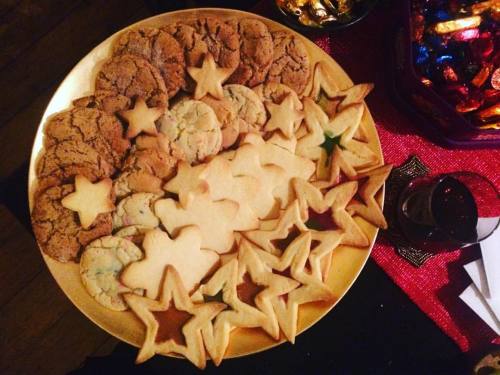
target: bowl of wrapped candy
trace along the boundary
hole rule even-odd
[[[289,26],[301,32],[307,32],[312,30],[319,31],[330,31],[342,29],[359,21],[365,17],[379,0],[275,0],[275,5],[282,20]]]
[[[409,110],[414,112],[422,128],[438,136],[445,144],[458,147],[500,147],[500,141],[500,0],[485,1],[461,0],[448,1],[438,0],[408,0],[405,4],[404,26],[397,33],[395,54],[396,62],[395,87],[399,97]]]

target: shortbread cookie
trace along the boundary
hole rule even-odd
[[[102,155],[97,152],[94,148],[83,142],[79,141],[68,140],[57,143],[52,146],[47,148],[37,164],[36,170],[38,178],[38,191],[42,191],[46,188],[68,182],[73,182],[73,177],[78,174],[84,176],[91,181],[95,181],[99,179],[111,176],[115,171],[112,165],[108,163]]]
[[[88,229],[93,223],[99,214],[105,213],[113,211],[115,207],[113,202],[113,198],[111,193],[112,187],[112,180],[108,178],[99,181],[94,184],[83,176],[77,175],[75,178],[75,192],[72,193],[63,198],[61,202],[64,207],[73,211],[77,212],[80,220],[80,224],[84,229]]]
[[[124,294],[124,298],[132,310],[147,328],[143,344],[135,362],[142,363],[158,353],[166,355],[176,353],[183,355],[200,369],[206,368],[206,357],[201,330],[207,323],[213,320],[218,313],[226,308],[225,304],[216,302],[206,303],[193,303],[183,285],[178,272],[171,266],[167,266],[161,287],[161,294],[158,300],[154,300],[129,293]]]
[[[155,201],[159,198],[157,195],[149,193],[137,193],[129,196],[120,201],[113,216],[113,229],[118,229],[126,226],[135,225],[140,225],[154,228],[159,225],[159,220],[153,212],[152,208]]]
[[[121,295],[121,293],[134,291],[120,283],[119,276],[121,272],[129,263],[137,261],[142,258],[143,255],[141,250],[131,242],[126,239],[112,236],[106,236],[95,240],[86,246],[80,261],[80,273],[83,284],[90,295],[98,302],[102,305],[112,310],[119,311],[127,310],[127,306]]]
[[[128,124],[127,133],[126,132],[127,138],[134,138],[138,135],[143,132],[150,135],[155,135],[158,133],[155,122],[163,114],[165,110],[163,107],[155,107],[149,108],[142,97],[138,97],[135,101],[133,109],[125,110],[119,112],[120,117],[126,120]]]
[[[45,147],[49,147],[57,143],[68,140],[85,142],[105,158],[107,162],[117,168],[121,166],[122,160],[130,146],[130,142],[123,137],[124,132],[121,123],[114,117],[101,110],[90,108],[73,108],[73,109],[62,112],[52,117],[47,123],[44,128],[44,143]]]
[[[207,51],[212,54],[217,65],[223,68],[237,69],[240,59],[240,47],[239,36],[236,29],[216,17],[208,17],[204,18],[198,18],[190,23],[201,37],[202,41],[206,43]]]
[[[146,255],[143,260],[131,264],[121,275],[122,282],[127,286],[133,289],[144,289],[146,297],[155,299],[159,296],[161,283],[166,266],[173,266],[179,273],[183,286],[190,293],[219,261],[219,255],[213,251],[201,249],[201,233],[198,227],[190,226],[182,229],[176,238],[171,239],[168,234],[160,229],[155,229],[146,233],[142,244]]]
[[[240,133],[255,132],[260,132],[267,119],[266,109],[256,93],[247,87],[239,84],[228,84],[223,87],[224,97],[230,101],[237,114],[237,118],[239,122],[238,128]]]
[[[182,150],[186,157],[186,161],[190,163],[200,162],[213,155],[217,154],[221,147],[222,141],[222,136],[219,124],[216,116],[211,107],[201,101],[187,100],[177,104],[164,116],[160,120],[161,125],[160,130],[174,143]]]
[[[116,56],[105,63],[96,78],[95,89],[96,99],[104,111],[112,113],[130,108],[132,104],[131,100],[136,97],[140,97],[144,99],[149,107],[166,107],[168,96],[164,81],[158,69],[152,65],[145,59],[137,56],[128,54]]]
[[[276,104],[270,101],[265,103],[267,109],[270,114],[270,117],[264,128],[267,131],[280,130],[285,137],[289,139],[294,138],[295,131],[300,125],[304,116],[303,113],[295,108],[294,102],[292,94],[288,94],[280,104]]]
[[[122,34],[114,46],[114,54],[131,54],[140,56],[146,59],[159,70],[164,80],[167,92],[169,98],[174,96],[185,83],[185,67],[184,52],[178,41],[171,35],[165,31],[146,27],[128,31]]]
[[[201,68],[195,67],[186,67],[189,74],[196,83],[194,94],[194,99],[198,100],[209,94],[215,98],[222,99],[223,95],[222,85],[229,77],[234,70],[231,68],[224,68],[218,67],[211,53],[207,53],[203,61]]]
[[[272,35],[274,47],[273,52],[273,61],[266,79],[270,82],[280,82],[286,84],[299,94],[303,92],[309,80],[310,72],[310,62],[306,47],[300,39],[287,31],[276,31],[271,33]]]
[[[228,81],[230,83],[240,84],[252,87],[264,82],[273,60],[273,40],[266,25],[257,19],[248,18],[237,21],[232,21],[228,23],[237,29],[240,37],[240,62],[237,68]]]
[[[42,250],[48,255],[61,262],[73,261],[77,259],[81,249],[94,239],[110,234],[112,229],[112,219],[110,213],[100,214],[88,230],[83,229],[79,223],[78,217],[76,213],[63,207],[60,200],[74,191],[74,186],[68,184],[49,188],[37,196],[31,216],[33,228],[36,238]]]

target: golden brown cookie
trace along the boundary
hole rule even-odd
[[[49,120],[45,126],[44,131],[45,135],[44,140],[45,146],[49,147],[61,142],[69,140],[83,142],[95,149],[98,153],[104,157],[107,162],[117,168],[121,166],[122,160],[130,146],[129,141],[123,137],[123,128],[120,122],[114,117],[100,110],[91,108],[75,108],[62,112],[56,115]]]
[[[164,26],[162,29],[173,36],[184,50],[185,61],[187,66],[201,66],[201,64],[205,55],[208,51],[207,45],[203,39],[201,34],[198,33],[195,28],[184,23],[177,23]]]
[[[104,157],[92,147],[85,143],[80,141],[67,140],[55,144],[47,149],[38,162],[36,170],[39,181],[38,190],[39,192],[49,187],[69,182],[73,182],[73,176],[82,175],[91,181],[111,176],[115,171],[114,167],[106,161]]]
[[[117,111],[130,108],[132,103],[130,100],[136,97],[142,97],[146,102],[149,107],[167,107],[168,96],[164,81],[158,69],[151,64],[145,59],[134,55],[126,54],[113,57],[104,64],[96,79],[95,90],[95,97],[100,106],[107,112],[113,113]]]
[[[271,33],[272,35],[274,47],[273,60],[267,77],[267,81],[272,82],[280,82],[289,86],[299,94],[303,92],[308,82],[310,73],[310,60],[305,46],[299,38],[286,31],[276,31]]]
[[[40,246],[45,253],[55,259],[62,262],[67,262],[77,259],[81,249],[93,240],[100,237],[110,234],[112,229],[112,218],[111,213],[100,214],[89,229],[85,230],[80,226],[77,213],[63,207],[60,200],[74,191],[73,185],[68,184],[47,189],[36,198],[32,214],[32,222],[35,235]]]
[[[236,70],[229,79],[227,83],[235,83],[253,87],[264,81],[273,61],[273,40],[266,25],[257,19],[247,18],[239,21],[230,21],[229,24],[233,26],[238,32],[240,39],[240,61]]]
[[[217,65],[223,68],[227,68],[236,69],[240,61],[240,45],[239,36],[236,29],[230,25],[215,17],[203,17],[192,21],[190,25],[194,27],[197,33],[201,36],[201,40],[207,45],[207,52],[212,54]]]
[[[174,96],[185,83],[185,66],[184,53],[183,49],[177,40],[171,35],[165,31],[153,28],[145,27],[128,31],[122,34],[114,46],[114,55],[129,54],[137,55],[146,59],[159,70],[164,80],[169,98]]]

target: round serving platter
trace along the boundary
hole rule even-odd
[[[92,50],[73,68],[60,85],[50,101],[41,119],[33,145],[30,163],[28,187],[30,210],[33,206],[33,198],[36,187],[36,178],[35,167],[37,159],[43,149],[43,126],[48,118],[54,114],[71,107],[74,99],[91,94],[94,88],[95,77],[104,61],[111,56],[111,48],[117,36],[125,30],[143,26],[157,27],[170,23],[197,17],[216,16],[224,19],[233,18],[256,18],[265,23],[271,31],[283,29],[298,36],[305,44],[311,60],[311,71],[317,61],[326,61],[332,78],[340,89],[351,87],[353,83],[341,67],[319,47],[305,37],[278,23],[254,14],[235,10],[210,8],[184,10],[162,14],[138,22],[123,29],[109,37]],[[138,347],[142,345],[144,332],[142,324],[130,311],[122,312],[111,311],[98,303],[87,293],[80,279],[79,264],[58,262],[41,252],[50,271],[61,288],[71,301],[92,321],[110,334],[128,343]],[[336,305],[349,289],[360,273],[369,256],[378,231],[376,227],[359,217],[354,217],[356,222],[370,239],[370,245],[366,248],[359,248],[340,246],[334,250],[327,283],[337,298],[331,303],[311,303],[300,306],[297,332],[301,333],[316,323]],[[285,338],[275,341],[260,329],[236,328],[231,334],[231,339],[225,358],[242,356],[262,351],[285,342]],[[368,140],[368,147],[378,155],[381,164],[383,159],[379,140],[374,123],[368,108],[365,109],[361,125],[364,129]],[[378,196],[379,202],[383,203],[384,190]]]

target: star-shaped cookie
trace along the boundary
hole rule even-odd
[[[128,128],[126,134],[127,138],[133,138],[143,132],[147,134],[154,135],[158,133],[155,123],[155,121],[159,119],[165,110],[163,107],[157,107],[149,108],[143,98],[138,97],[135,102],[133,109],[121,111],[118,114],[128,122]]]
[[[316,172],[317,180],[312,182],[314,186],[320,189],[328,188],[337,184],[340,180],[341,176],[341,172],[350,180],[355,179],[357,172],[348,161],[344,153],[342,148],[337,145],[335,145],[331,155],[328,157],[325,150],[321,150],[324,155],[318,160]]]
[[[341,141],[344,144],[350,141],[353,137],[360,125],[364,110],[364,104],[353,104],[338,112],[325,124],[324,132],[329,132],[333,137],[342,136]]]
[[[61,204],[66,208],[77,212],[82,228],[87,229],[91,226],[94,221],[99,214],[113,211],[115,207],[111,198],[112,182],[111,178],[106,178],[96,183],[92,183],[85,177],[81,175],[77,175],[75,178],[75,191],[69,194],[61,200]]]
[[[317,231],[311,230],[311,238],[316,244],[311,250],[309,257],[309,263],[311,267],[311,274],[315,277],[320,280],[326,281],[327,276],[328,276],[332,260],[333,251],[341,242],[344,232],[341,230],[327,230]]]
[[[296,109],[294,100],[292,95],[288,94],[280,104],[276,104],[270,101],[265,102],[266,108],[271,115],[264,128],[267,131],[271,131],[279,129],[287,138],[292,138],[296,129],[300,124],[304,116],[303,112]]]
[[[145,339],[137,357],[136,363],[142,363],[157,353],[162,354],[177,353],[184,356],[202,370],[206,364],[206,358],[201,329],[221,311],[227,308],[225,304],[216,302],[196,304],[192,302],[182,283],[181,279],[177,271],[171,266],[166,266],[165,274],[159,299],[155,300],[129,293],[123,295],[125,300],[135,315],[142,321],[146,328]],[[168,333],[169,329],[162,329],[163,325],[168,324],[167,328],[172,328],[172,316],[181,315],[184,322],[181,328],[180,338],[176,338],[173,332]]]
[[[320,147],[325,141],[324,129],[329,120],[325,112],[310,98],[304,98],[303,102],[304,106],[305,119],[305,123],[308,133],[297,141],[296,154],[313,160],[318,160],[321,155],[322,148]]]
[[[160,287],[165,267],[170,264],[178,271],[182,282],[187,291],[192,291],[206,275],[217,263],[219,259],[218,254],[210,250],[201,249],[201,232],[196,226],[189,226],[182,229],[175,239],[171,239],[168,234],[160,229],[154,229],[146,233],[142,244],[145,252],[145,257],[141,260],[133,263],[122,272],[121,279],[124,284],[134,289],[144,289],[147,297],[154,299],[158,297]]]
[[[369,245],[368,239],[364,233],[351,216],[346,210],[346,206],[352,199],[356,193],[358,186],[358,181],[353,181],[345,182],[337,185],[333,188],[323,195],[320,190],[307,181],[298,179],[293,179],[292,184],[297,196],[302,216],[304,216],[309,208],[320,214],[325,212],[331,208],[331,216],[334,224],[344,231],[341,242],[342,244],[360,247],[364,247]]]
[[[295,200],[282,214],[278,221],[272,220],[276,223],[273,230],[262,229],[244,232],[243,235],[248,239],[270,253],[277,254],[281,253],[281,250],[276,247],[273,241],[276,241],[286,239],[289,235],[291,230],[294,226],[301,232],[308,231],[308,229],[305,225],[299,207],[299,201]]]
[[[339,88],[331,78],[334,74],[328,71],[328,66],[324,61],[319,61],[315,66],[313,75],[311,91],[310,91],[308,96],[312,98],[314,101],[318,101],[320,98],[321,92],[325,93],[327,97],[332,98],[339,92]]]
[[[202,331],[206,348],[216,366],[220,364],[229,344],[230,334],[233,329],[237,327],[260,327],[265,324],[267,318],[263,312],[256,308],[241,301],[238,297],[237,287],[238,281],[238,260],[235,257],[228,262],[221,266],[216,272],[205,284],[201,285],[193,296],[203,299],[209,297],[214,297],[222,293],[222,301],[227,304],[228,309],[218,314],[215,320],[206,324]]]
[[[198,100],[208,94],[209,94],[218,99],[222,99],[224,97],[222,85],[229,77],[232,73],[234,69],[230,68],[218,68],[211,53],[207,53],[202,64],[202,68],[192,67],[186,67],[189,74],[196,82],[196,86],[193,99]]]
[[[255,249],[255,245],[251,244],[248,240],[242,239],[239,248],[238,256],[239,266],[238,272],[240,280],[244,285],[245,281],[244,275],[249,275],[251,282],[263,288],[254,298],[255,306],[266,315],[266,320],[262,327],[268,334],[276,340],[279,338],[279,326],[277,318],[273,308],[272,300],[290,292],[300,285],[300,283],[288,277],[273,273],[265,263],[264,263]]]
[[[376,194],[381,188],[390,174],[393,166],[389,164],[377,168],[363,173],[358,174],[357,178],[361,180],[367,178],[366,182],[360,185],[358,191],[358,195],[362,198],[363,202],[355,200],[347,206],[347,211],[353,214],[357,214],[376,226],[380,228],[387,229],[387,223],[380,207],[375,198]]]
[[[286,299],[281,296],[277,296],[272,299],[272,303],[279,325],[290,342],[294,343],[297,328],[298,312],[299,305],[315,301],[331,301],[334,297],[332,293],[323,281],[308,272],[305,267],[309,257],[312,239],[311,232],[304,232],[291,243],[279,257],[262,250],[254,249],[263,262],[268,265],[274,270],[280,272],[289,272],[292,278],[300,283],[301,285],[288,293]]]

